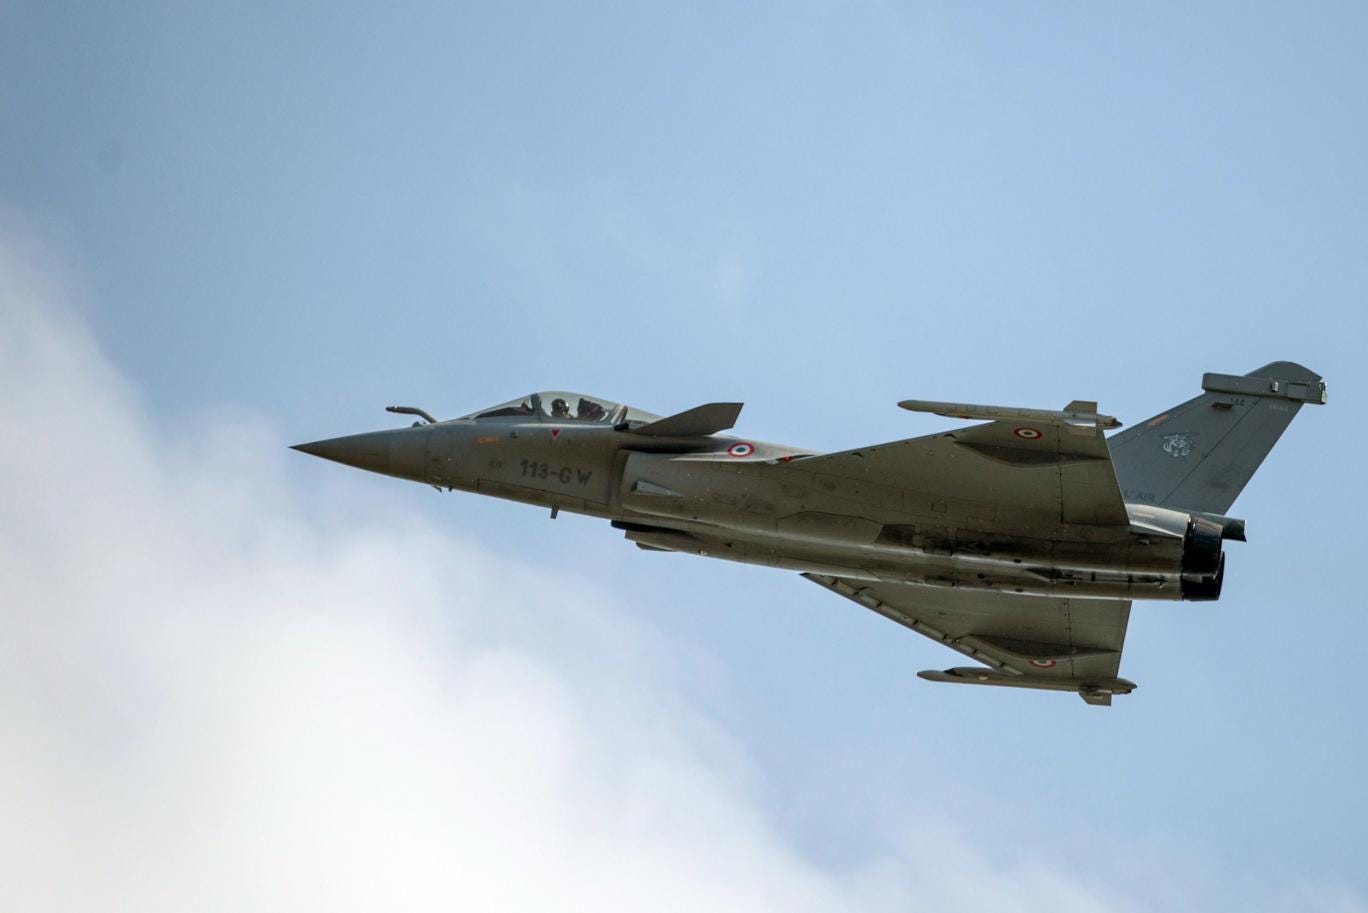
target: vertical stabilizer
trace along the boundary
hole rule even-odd
[[[1242,376],[1208,373],[1203,376],[1203,394],[1108,439],[1119,485],[1127,501],[1224,515],[1304,403],[1323,404],[1327,395],[1321,376],[1293,362],[1274,362]]]

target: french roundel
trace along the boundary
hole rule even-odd
[[[1013,434],[1019,438],[1027,440],[1036,440],[1042,438],[1042,432],[1036,429],[1027,427],[1014,428]]]
[[[746,457],[750,456],[754,453],[755,449],[752,444],[744,442],[739,442],[730,446],[727,451],[728,455],[734,457]]]
[[[1032,659],[1029,663],[1033,666],[1044,669],[1053,667],[1056,665],[1056,661],[1052,659],[1047,659],[1043,660],[1039,659]]]

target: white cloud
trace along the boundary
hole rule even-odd
[[[428,527],[418,518],[353,506],[314,505],[284,481],[284,444],[257,418],[224,412],[184,429],[157,428],[82,326],[57,305],[51,270],[21,266],[39,252],[8,240],[0,250],[0,691],[0,897],[13,910],[763,910],[1048,909],[1085,911],[1135,908],[1047,863],[994,864],[965,837],[936,827],[853,870],[830,870],[801,857],[750,796],[744,756],[673,696],[667,672],[676,648],[656,641],[589,581],[558,579]]]

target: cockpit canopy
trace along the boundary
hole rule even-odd
[[[550,391],[530,394],[499,405],[480,410],[462,418],[472,420],[512,418],[527,421],[542,421],[617,424],[623,422],[648,422],[656,420],[659,416],[609,401],[598,397],[561,391]]]

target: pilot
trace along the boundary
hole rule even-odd
[[[562,398],[555,398],[552,402],[551,416],[556,419],[567,419],[571,418],[569,406],[566,400]]]
[[[586,398],[581,398],[578,404],[577,411],[577,418],[587,420],[592,420],[596,421],[604,417],[605,411],[602,405]]]

